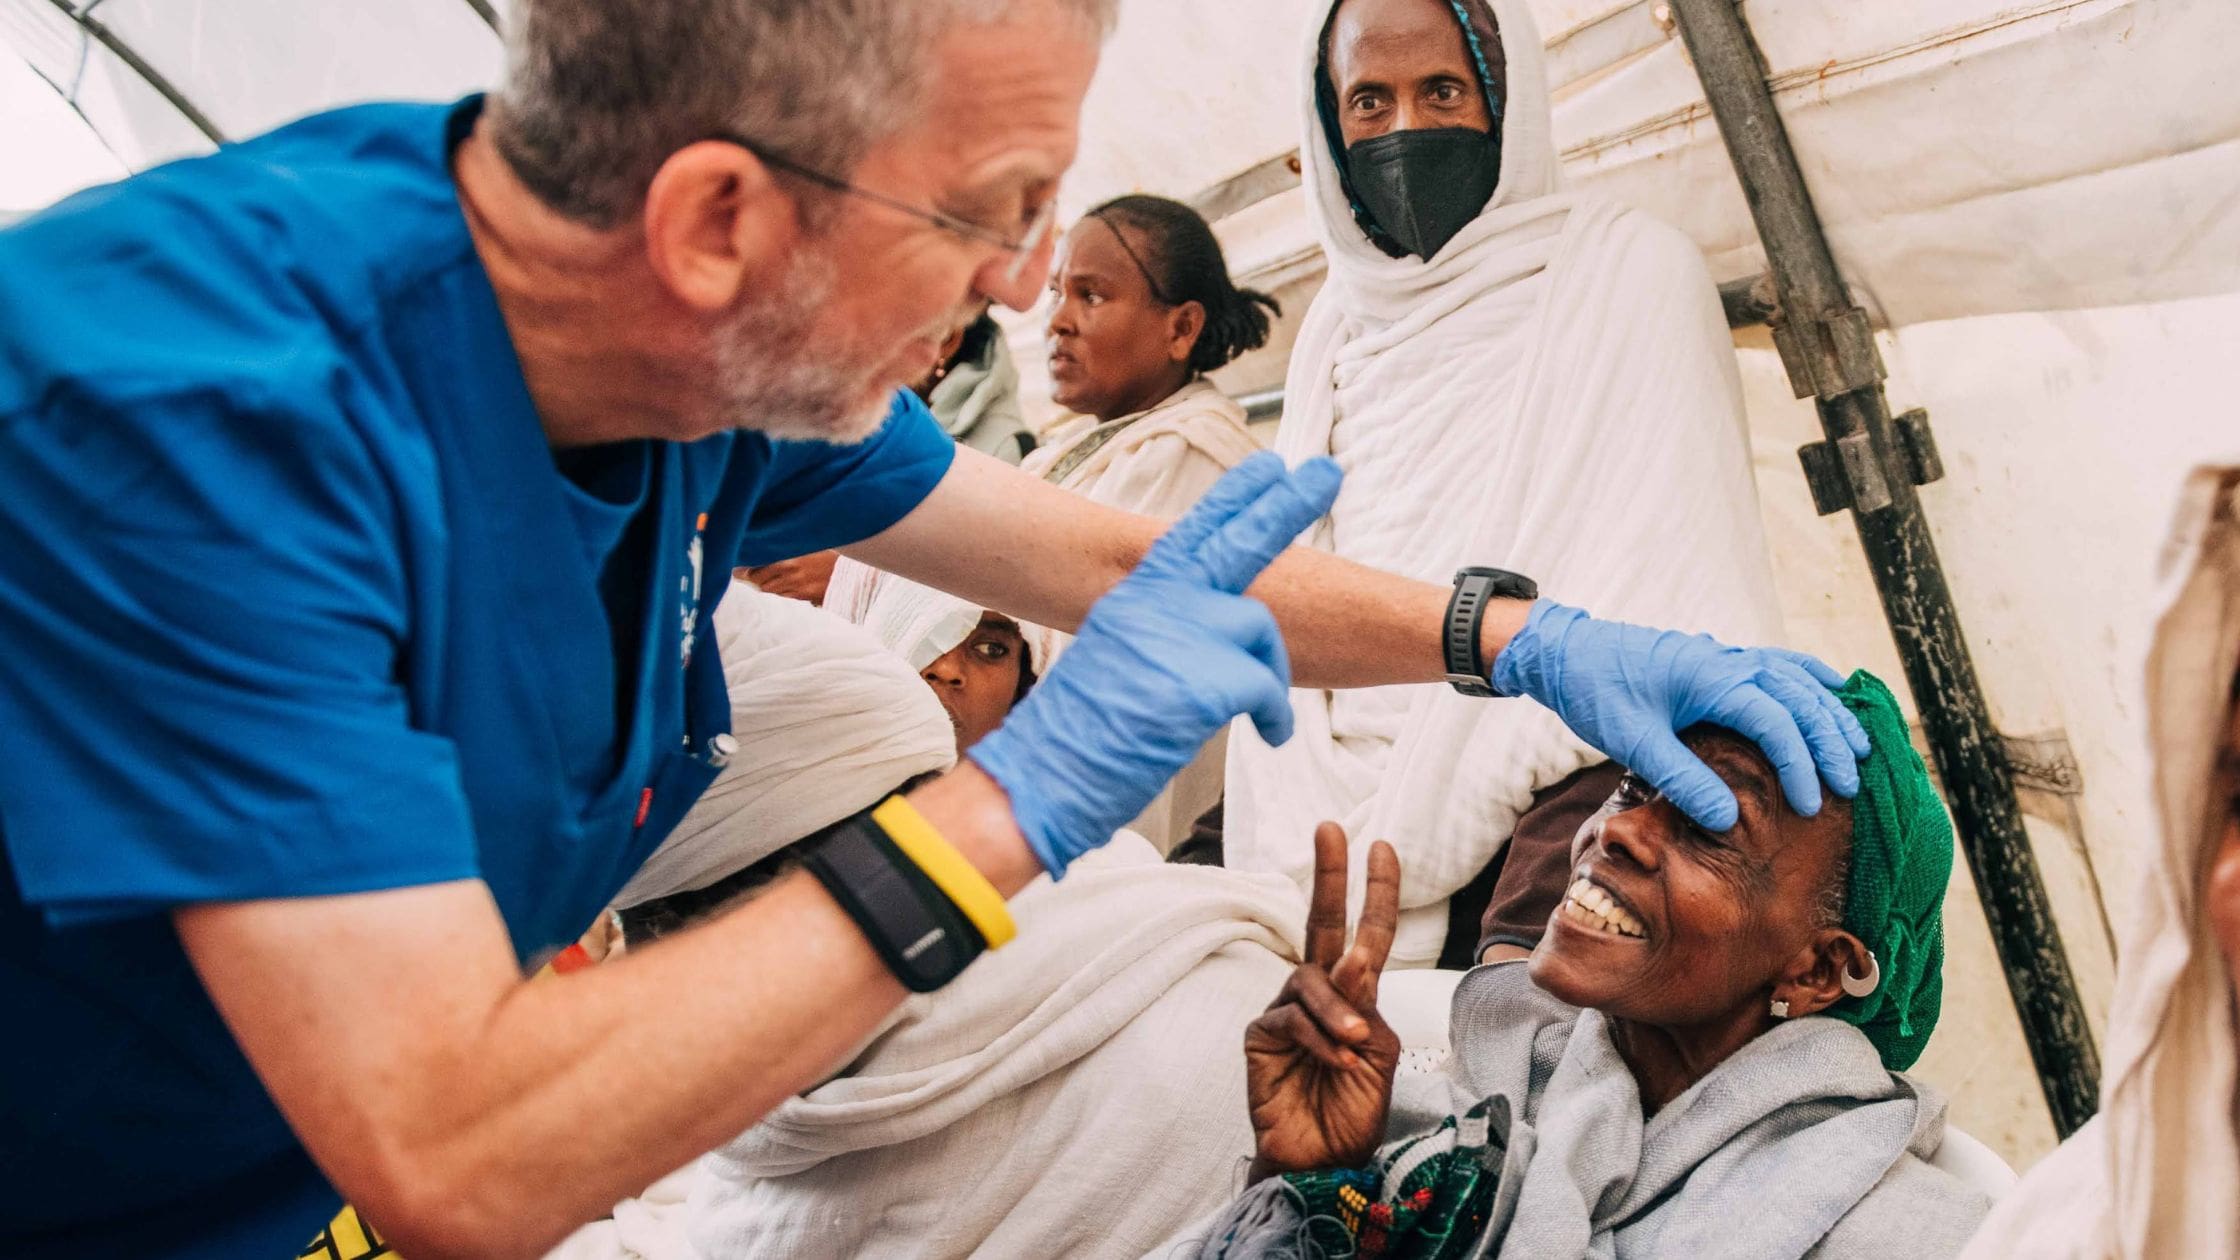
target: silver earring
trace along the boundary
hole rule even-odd
[[[1770,1002],[1770,1014],[1777,1019],[1785,1019],[1789,1017],[1790,1002],[1777,998]]]
[[[1879,963],[1870,949],[1867,954],[1868,968],[1866,975],[1862,977],[1855,977],[1846,969],[1842,977],[1841,984],[1843,991],[1852,998],[1863,998],[1873,994],[1879,985],[1880,975]]]

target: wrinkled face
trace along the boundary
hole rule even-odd
[[[996,728],[1008,714],[1019,696],[1026,658],[1024,642],[1016,622],[991,612],[984,614],[977,628],[961,643],[920,672],[955,725],[960,754]]]
[[[857,440],[876,430],[894,390],[922,382],[939,362],[944,341],[990,299],[1024,311],[1040,293],[1051,247],[1045,243],[1015,278],[1008,277],[1018,254],[853,195],[831,193],[830,217],[796,253],[778,292],[751,295],[724,333],[718,352],[730,422],[781,436]],[[1080,109],[1098,54],[1095,33],[1054,3],[1029,3],[993,23],[967,23],[950,31],[932,53],[936,66],[925,107],[911,125],[873,148],[846,178],[855,186],[896,202],[961,219],[1009,242],[1022,240],[1074,158]]]
[[[1048,322],[1049,367],[1054,401],[1068,410],[1102,419],[1114,419],[1156,404],[1175,388],[1194,341],[1177,338],[1173,308],[1159,301],[1128,248],[1149,259],[1149,245],[1139,233],[1092,216],[1076,224],[1067,234],[1059,252],[1051,286],[1054,304]],[[1124,247],[1118,232],[1132,234]]]
[[[1493,121],[1458,19],[1445,0],[1343,0],[1330,30],[1328,64],[1344,146],[1396,131],[1458,127],[1489,133]]]
[[[1698,1026],[1762,1011],[1765,992],[1815,936],[1821,891],[1848,856],[1851,814],[1848,803],[1832,798],[1816,819],[1805,819],[1792,812],[1767,761],[1752,744],[1724,730],[1698,726],[1683,739],[1735,793],[1741,809],[1738,824],[1726,834],[1707,833],[1643,782],[1629,775],[1603,810],[1583,827],[1574,845],[1573,884],[1530,964],[1534,982],[1563,1001],[1633,1022],[1667,1028]]]

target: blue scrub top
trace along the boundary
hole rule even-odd
[[[954,447],[915,399],[903,393],[879,434],[859,446],[775,442],[746,431],[684,444],[643,440],[571,454],[557,467],[457,203],[447,159],[481,108],[476,97],[454,106],[381,105],[342,110],[79,196],[0,234],[0,862],[0,1135],[0,1255],[291,1257],[339,1205],[236,1048],[182,953],[166,912],[183,902],[340,894],[478,877],[490,886],[524,964],[575,937],[715,776],[705,753],[730,714],[709,617],[732,568],[839,546],[885,529],[918,505],[948,469]]]

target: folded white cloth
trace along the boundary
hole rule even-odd
[[[1060,885],[1043,880],[1012,902],[1021,935],[940,993],[911,999],[894,1025],[842,1076],[786,1104],[738,1140],[703,1161],[688,1203],[690,1254],[701,1257],[1138,1256],[1233,1194],[1252,1139],[1244,1099],[1242,1027],[1275,996],[1297,955],[1306,908],[1286,879],[1162,863],[1144,840],[1126,834],[1074,867]]]
[[[1314,6],[1304,58],[1302,157],[1310,212],[1329,258],[1329,274],[1294,348],[1276,449],[1289,460],[1332,454],[1348,475],[1333,512],[1308,541],[1356,561],[1443,585],[1462,564],[1498,565],[1536,578],[1546,596],[1607,616],[1756,643],[1779,638],[1780,624],[1753,481],[1731,339],[1700,253],[1678,232],[1635,211],[1559,191],[1540,41],[1524,0],[1494,0],[1508,70],[1502,169],[1493,199],[1432,261],[1385,256],[1356,226],[1315,106],[1313,81],[1328,0]],[[1246,727],[1232,732],[1225,825],[1228,864],[1310,880],[1314,823],[1336,818],[1358,839],[1391,840],[1403,862],[1403,920],[1394,965],[1429,964],[1444,941],[1446,899],[1489,863],[1535,792],[1597,758],[1549,712],[1524,700],[1470,700],[1442,684],[1341,693],[1295,690],[1296,736],[1271,750]]]
[[[2100,1115],[2030,1172],[2000,1203],[1964,1260],[2233,1260],[2240,1255],[2240,1142],[2235,1133],[2236,1046],[2231,975],[2203,909],[2203,882],[2227,805],[2209,794],[2231,711],[2230,683],[2240,665],[2240,453],[2195,471],[2182,491],[2177,521],[2164,555],[2157,633],[2144,669],[2145,711],[2157,810],[2145,839],[2149,855],[2121,933],[2118,972],[2108,1026]]]
[[[619,907],[706,886],[876,801],[913,776],[949,769],[955,758],[955,731],[936,697],[912,669],[864,630],[843,624],[807,604],[759,592],[746,582],[733,582],[713,620],[729,693],[737,750],[720,776],[616,896]]]

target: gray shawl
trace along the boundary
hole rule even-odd
[[[1390,1137],[1405,1137],[1490,1099],[1490,1159],[1501,1161],[1491,1220],[1475,1255],[1488,1260],[1626,1260],[1637,1257],[1718,1257],[1722,1260],[1935,1260],[1956,1255],[1990,1208],[1986,1197],[1925,1162],[1943,1141],[1944,1102],[1926,1086],[1885,1069],[1865,1037],[1850,1025],[1827,1018],[1794,1019],[1757,1038],[1652,1117],[1645,1117],[1636,1082],[1615,1048],[1603,1015],[1566,1006],[1533,986],[1524,964],[1478,967],[1457,988],[1452,1011],[1454,1057],[1447,1076],[1422,1077],[1396,1094]],[[1202,1232],[1202,1256],[1299,1255],[1288,1236],[1248,1252],[1220,1243],[1248,1216],[1260,1226],[1252,1237],[1267,1241],[1268,1181]]]

